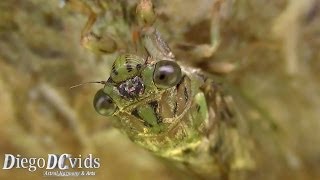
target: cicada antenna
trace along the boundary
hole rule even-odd
[[[71,89],[81,86],[88,84],[93,84],[94,83],[101,84],[105,84],[108,82],[106,81],[89,81],[91,82],[87,82],[75,85],[70,87],[70,89]]]

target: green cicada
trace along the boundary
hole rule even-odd
[[[107,81],[100,81],[105,86],[97,92],[93,101],[94,108],[100,114],[112,118],[113,125],[127,135],[132,141],[157,155],[175,162],[178,166],[199,176],[207,178],[218,177],[228,177],[231,170],[250,169],[253,165],[249,152],[248,142],[244,141],[237,129],[237,114],[234,110],[232,97],[226,94],[220,79],[195,68],[184,65],[183,61],[176,59],[174,54],[155,27],[151,26],[155,20],[151,1],[142,0],[137,8],[138,22],[142,26],[139,38],[136,42],[140,43],[139,49],[143,49],[143,53],[124,53],[117,57],[113,64],[110,76]],[[82,40],[89,49],[102,52],[110,52],[114,50],[114,46],[105,45],[106,42],[113,43],[112,39],[105,37],[99,37],[89,32],[88,27],[92,26],[94,19],[89,19],[82,36]],[[216,29],[211,33],[216,36]],[[213,43],[213,50],[217,44]]]
[[[160,21],[154,25],[156,17],[151,0],[127,1],[114,1],[100,0],[94,1],[82,0],[86,6],[79,6],[79,1],[71,0],[67,2],[88,14],[88,21],[81,33],[81,44],[96,53],[111,53],[122,51],[120,56],[115,59],[108,80],[99,82],[105,86],[96,93],[93,103],[96,111],[111,120],[116,127],[129,137],[132,141],[173,164],[202,179],[311,179],[305,177],[313,177],[311,172],[317,169],[319,153],[312,129],[318,125],[318,120],[314,125],[309,117],[312,113],[311,106],[312,92],[298,81],[289,81],[280,68],[282,59],[278,47],[278,42],[266,34],[271,32],[272,19],[278,16],[285,3],[273,2],[221,0],[209,1],[205,0],[197,6],[192,3],[197,1],[155,1],[161,16]],[[295,14],[293,9],[307,6],[298,6],[292,2],[293,6],[285,10],[279,21],[282,27],[286,27],[288,23],[296,23],[290,32],[280,27],[282,33],[288,34],[285,39],[294,39],[283,44],[286,53],[290,50],[289,60],[291,55],[299,45],[293,45],[299,42],[295,37],[298,33],[291,33],[300,30],[304,32],[302,26],[306,26],[304,16],[309,16],[313,11]],[[212,66],[226,63],[229,59],[239,64],[237,71],[229,76],[230,84],[221,76],[215,76],[207,72],[225,73],[230,66]],[[170,37],[171,50],[156,28]],[[202,8],[207,9],[191,18],[192,13]],[[181,14],[186,23],[179,24]],[[197,37],[198,33],[205,33],[203,38]],[[265,6],[265,10],[261,14],[259,8]],[[223,32],[220,46],[220,28]],[[306,79],[301,78],[304,85]],[[311,89],[317,89],[312,84]],[[94,29],[93,24],[97,24]]]
[[[232,98],[226,95],[218,80],[211,77],[200,70],[186,66],[176,61],[174,55],[155,28],[149,26],[142,36],[142,41],[148,53],[145,58],[131,54],[123,54],[115,59],[109,79],[104,82],[105,86],[97,92],[94,98],[94,107],[99,114],[110,117],[113,121],[114,125],[127,135],[132,141],[160,156],[180,163],[188,169],[192,169],[194,173],[207,177],[226,175],[230,169],[247,168],[252,164],[246,153],[249,153],[241,148],[241,142],[232,122],[235,114],[232,109]]]

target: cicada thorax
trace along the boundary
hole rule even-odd
[[[205,133],[204,131],[205,123],[207,123],[208,117],[207,105],[204,95],[199,88],[199,82],[193,82],[194,78],[190,78],[186,73],[182,78],[179,84],[171,88],[164,90],[159,90],[158,93],[153,96],[154,98],[139,104],[129,113],[125,113],[121,114],[122,120],[126,119],[125,122],[130,122],[130,126],[126,126],[128,132],[132,140],[157,154],[164,157],[168,156],[173,157],[173,152],[177,153],[175,158],[178,159],[183,158],[182,152],[186,149],[190,149],[195,148],[195,144],[200,143],[202,137]],[[133,128],[136,130],[134,134]]]

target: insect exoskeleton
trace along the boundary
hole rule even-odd
[[[176,61],[170,60],[156,60],[149,57],[148,61],[135,55],[124,54],[119,56],[113,64],[111,74],[103,89],[99,90],[94,97],[94,107],[99,114],[112,117],[115,126],[124,132],[135,142],[163,156],[169,155],[171,149],[184,149],[199,142],[203,132],[204,124],[208,119],[207,105],[204,95],[199,89],[203,82],[196,74],[186,71],[184,67],[179,65]]]

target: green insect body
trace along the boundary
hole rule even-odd
[[[220,177],[227,177],[232,170],[243,170],[252,168],[254,165],[245,136],[239,132],[236,126],[241,126],[241,121],[235,123],[232,119],[235,115],[232,109],[232,98],[226,96],[218,80],[198,69],[186,66],[181,62],[176,60],[175,56],[159,33],[152,25],[152,21],[140,21],[145,23],[140,35],[142,47],[137,47],[144,50],[137,55],[129,54],[121,54],[114,62],[109,79],[104,82],[105,86],[96,93],[93,103],[97,112],[112,119],[113,125],[127,135],[132,141],[157,155],[172,161],[179,167],[205,178]],[[149,1],[140,1],[146,6],[141,6],[142,10],[147,7]]]
[[[229,120],[228,118],[233,115],[228,106],[220,86],[198,69],[191,68],[177,62],[169,48],[162,40],[158,32],[146,33],[143,39],[149,55],[145,58],[130,54],[120,55],[113,64],[111,74],[103,89],[99,90],[94,99],[94,107],[99,114],[111,117],[115,126],[123,132],[134,142],[160,156],[174,161],[183,164],[184,168],[193,169],[194,173],[203,175],[207,177],[218,176],[231,169],[246,168],[252,165],[247,151],[243,147],[239,139],[239,135],[237,131],[224,122]]]
[[[204,133],[204,128],[205,124],[208,120],[208,111],[204,93],[200,91],[200,87],[204,82],[200,76],[193,75],[182,68],[179,74],[173,74],[173,76],[179,76],[176,82],[170,87],[165,88],[163,84],[154,82],[154,78],[161,78],[161,73],[159,77],[155,77],[155,72],[163,66],[169,66],[177,63],[165,60],[161,61],[147,62],[142,62],[137,59],[131,62],[132,55],[123,55],[116,59],[111,75],[103,90],[103,92],[109,96],[112,101],[116,106],[111,114],[114,119],[115,125],[126,133],[133,141],[158,154],[165,157],[172,156],[177,149],[183,150],[188,149],[190,145],[199,143]],[[119,69],[128,71],[120,76]],[[178,153],[174,159],[182,159]],[[125,58],[127,63],[122,63]],[[120,78],[126,78],[119,82]],[[133,66],[132,70],[127,68]]]

